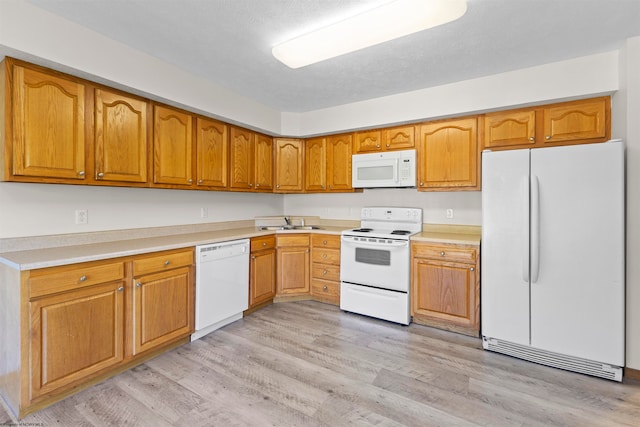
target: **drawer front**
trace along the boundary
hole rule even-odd
[[[274,235],[270,236],[266,236],[262,237],[252,238],[250,242],[251,248],[251,252],[254,252],[262,250],[275,248],[276,244],[276,239]]]
[[[312,262],[316,262],[320,263],[338,265],[340,264],[340,249],[332,249],[316,248],[314,247],[312,251]]]
[[[323,280],[313,279],[311,285],[311,291],[312,295],[322,295],[324,296],[338,298],[340,294],[340,283],[336,282]]]
[[[39,270],[35,270],[30,273],[29,283],[30,287],[30,298],[51,294],[98,284],[102,283],[106,283],[123,279],[125,274],[124,262],[115,262],[107,264],[97,265],[92,263],[77,265],[50,268]]]
[[[340,236],[338,235],[314,234],[311,236],[312,240],[312,247],[323,247],[327,248],[340,249]]]
[[[306,246],[308,247],[310,243],[310,239],[308,234],[293,234],[289,235],[281,235],[277,236],[277,247],[295,247]]]
[[[330,265],[326,264],[312,263],[312,277],[314,278],[335,281],[340,281],[340,269],[339,265]]]
[[[413,244],[412,249],[413,257],[437,259],[451,261],[475,263],[476,259],[476,250],[472,248],[464,248],[455,246],[441,245],[435,245]]]
[[[194,262],[194,253],[192,249],[175,252],[162,252],[147,256],[136,258],[133,262],[133,268],[134,276],[138,276],[150,273],[159,272],[185,266],[191,266]]]

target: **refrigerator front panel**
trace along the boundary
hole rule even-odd
[[[531,150],[531,180],[538,183],[539,195],[532,184],[532,209],[539,202],[539,217],[532,211],[531,239],[532,245],[531,322],[531,345],[536,348],[620,366],[624,365],[624,156],[622,142],[604,143]],[[539,265],[534,261],[535,253],[539,254]]]
[[[514,150],[510,151],[483,152],[482,169],[482,212],[483,216],[481,270],[481,320],[482,336],[497,338],[525,345],[529,345],[529,228],[528,221],[529,199],[529,150]]]

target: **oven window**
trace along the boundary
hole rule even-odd
[[[362,248],[355,248],[355,256],[356,262],[359,262],[368,264],[385,266],[389,266],[391,262],[391,252],[387,250],[381,250]]]
[[[364,167],[360,166],[357,170],[357,175],[358,179],[363,180],[386,180],[394,178],[394,167],[391,165],[386,165],[382,166],[372,166]]]

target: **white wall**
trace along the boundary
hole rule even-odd
[[[251,220],[257,215],[280,215],[284,210],[283,196],[274,194],[255,194],[161,189],[127,188],[9,183],[0,183],[0,238],[18,237],[167,226],[241,220]],[[88,225],[75,225],[75,209],[86,209],[88,213]],[[201,218],[201,208],[207,208],[208,218]]]

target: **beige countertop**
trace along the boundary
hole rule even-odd
[[[179,233],[159,236],[124,239],[91,243],[75,244],[60,246],[14,251],[0,253],[0,262],[12,268],[22,271],[85,262],[137,255],[160,251],[190,247],[205,244],[276,234],[304,233],[315,234],[334,234],[339,235],[343,230],[353,228],[344,224],[333,226],[322,223],[321,229],[309,230],[262,230],[254,226],[243,226],[221,229]],[[419,241],[435,243],[449,243],[478,245],[480,241],[480,227],[470,227],[464,226],[456,227],[426,226],[424,231],[411,237],[411,241]]]

